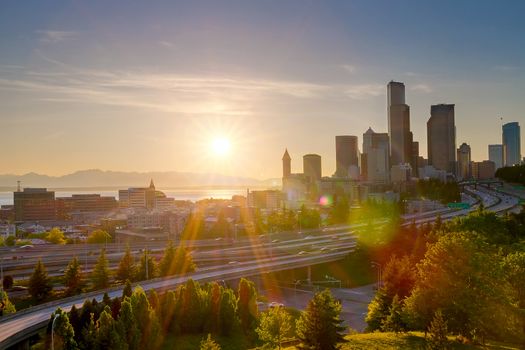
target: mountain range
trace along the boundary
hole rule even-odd
[[[17,181],[21,181],[21,187],[74,188],[90,188],[94,187],[103,188],[147,187],[152,179],[157,188],[200,187],[235,187],[239,186],[266,187],[273,187],[280,186],[280,179],[274,179],[260,180],[252,178],[229,176],[217,174],[203,173],[192,173],[168,171],[169,172],[137,172],[105,171],[98,169],[85,170],[77,171],[73,173],[61,176],[53,176],[38,174],[33,172],[22,175],[5,174],[0,176],[0,186],[6,189],[13,190],[17,185]]]

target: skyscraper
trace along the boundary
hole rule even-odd
[[[467,143],[462,143],[457,150],[457,155],[458,169],[457,174],[458,178],[463,179],[467,179],[471,177],[471,148]]]
[[[492,145],[488,145],[488,148],[489,160],[495,163],[495,166],[496,170],[503,167],[504,166],[505,154],[505,150],[503,145],[501,144],[494,144]]]
[[[403,83],[391,81],[387,86],[387,101],[388,123],[390,143],[390,164],[395,165],[399,164],[410,163],[412,151],[412,141],[410,133],[410,110],[409,106],[405,104],[405,87]]]
[[[304,175],[312,181],[318,181],[321,179],[322,175],[321,156],[316,154],[307,154],[303,156],[303,171]]]
[[[520,127],[518,122],[509,122],[511,123],[504,124],[502,128],[502,143],[504,147],[505,151],[505,166],[512,166],[519,163],[521,160],[521,146]]]
[[[455,127],[454,104],[440,104],[431,106],[431,115],[427,123],[428,160],[428,164],[439,170],[444,170],[454,174],[456,169],[456,146]]]
[[[287,148],[282,158],[283,176],[283,178],[287,178],[290,177],[291,173],[291,158],[287,150]]]
[[[362,164],[364,179],[373,183],[385,183],[389,182],[390,175],[389,156],[389,138],[387,133],[375,133],[370,127],[363,135],[363,147]]]
[[[349,177],[351,167],[359,168],[358,159],[358,140],[357,136],[343,135],[341,136],[336,136],[336,177]]]

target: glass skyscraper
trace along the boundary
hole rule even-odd
[[[505,166],[512,166],[521,162],[521,146],[520,127],[518,122],[509,122],[511,123],[504,124],[502,128],[502,141],[505,151]]]

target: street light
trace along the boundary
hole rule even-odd
[[[374,261],[370,261],[372,266],[377,268],[377,290],[379,290],[382,284],[382,265],[379,263]]]
[[[56,319],[61,315],[57,313],[54,317],[52,322],[51,333],[51,349],[54,350],[54,328]]]

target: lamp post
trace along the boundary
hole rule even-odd
[[[377,290],[379,290],[382,284],[382,266],[380,263],[373,261],[371,263],[372,266],[377,268]]]
[[[55,315],[52,322],[51,333],[51,349],[54,350],[54,328],[56,319],[57,319],[60,314],[55,314]]]

